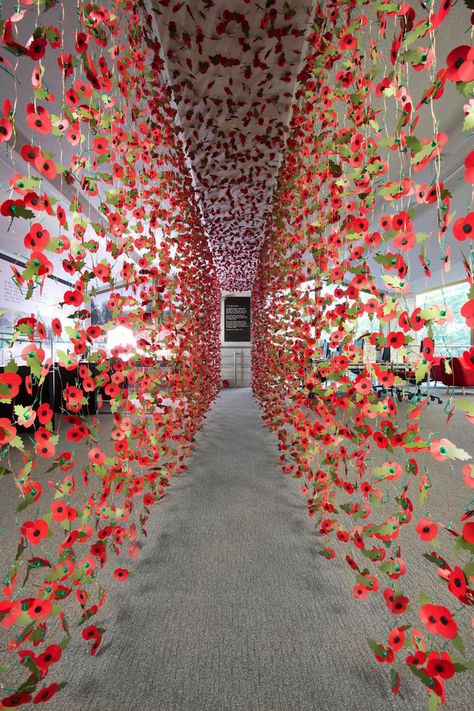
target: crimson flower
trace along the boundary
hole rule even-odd
[[[472,545],[474,544],[474,522],[470,521],[465,523],[462,530],[462,536],[464,540],[468,543]]]
[[[464,162],[466,170],[464,176],[464,180],[470,184],[474,184],[474,151],[471,151],[466,157]]]
[[[26,114],[27,112],[26,120],[29,128],[44,135],[51,133],[52,128],[52,124],[49,113],[44,107],[37,106],[35,110],[35,105],[29,102],[26,106]]]
[[[129,575],[129,571],[123,568],[116,568],[114,572],[114,577],[117,581],[122,582],[123,582],[127,579]]]
[[[453,227],[453,233],[455,237],[458,241],[464,241],[467,239],[474,239],[474,212],[470,212],[464,217],[459,218],[454,222]]]
[[[10,372],[4,372],[0,374],[0,400],[9,400],[15,398],[19,392],[19,388],[21,384],[22,380],[21,376],[16,373]]]
[[[429,632],[438,634],[446,638],[451,639],[455,638],[458,633],[458,627],[449,609],[443,606],[430,604],[425,604],[420,609],[420,619],[427,628]]]
[[[405,341],[405,337],[404,333],[400,331],[401,332],[392,332],[388,333],[386,340],[387,346],[395,348],[399,348],[403,345]]]
[[[95,625],[91,625],[82,631],[82,637],[86,640],[94,640],[91,649],[91,654],[93,657],[96,653],[100,645],[102,637],[102,632]]]
[[[34,250],[39,252],[43,251],[50,241],[50,234],[48,230],[44,229],[40,223],[34,223],[25,237],[24,240],[25,247],[30,250]]]
[[[446,73],[447,79],[456,82],[469,82],[474,80],[474,47],[470,47],[469,45],[461,45],[450,52],[447,57],[447,63],[448,67]]]
[[[438,532],[438,526],[427,518],[423,518],[418,521],[416,528],[417,533],[423,541],[431,541],[437,536]]]
[[[32,699],[32,695],[25,693],[17,693],[1,699],[0,703],[3,707],[8,708],[16,708],[20,706],[30,702]]]
[[[34,521],[25,521],[22,526],[21,529],[22,534],[25,535],[31,545],[38,545],[43,539],[47,537],[49,531],[49,527],[47,522],[42,519]]]
[[[59,685],[57,683],[53,683],[48,686],[42,689],[36,694],[33,700],[33,704],[43,703],[48,701],[56,694],[59,689]]]
[[[456,670],[452,662],[449,654],[445,651],[440,654],[438,651],[434,651],[428,656],[427,665],[424,670],[428,676],[434,677],[435,676],[439,676],[444,679],[448,679],[454,676]]]
[[[388,642],[390,647],[395,651],[399,651],[403,646],[405,642],[406,636],[404,627],[396,627],[390,631]]]
[[[37,657],[37,663],[40,668],[44,668],[48,669],[51,665],[59,661],[62,655],[62,648],[57,644],[50,644],[44,651],[44,652]]]
[[[394,590],[389,588],[384,591],[383,595],[386,602],[387,606],[392,613],[398,615],[404,613],[409,603],[409,598],[402,595],[396,596]]]

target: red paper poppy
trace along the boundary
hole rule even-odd
[[[398,615],[404,613],[409,603],[409,598],[405,596],[401,595],[396,596],[393,589],[389,588],[384,591],[383,595],[386,602],[387,606],[392,613]]]
[[[25,535],[31,545],[37,545],[48,536],[49,530],[48,523],[42,519],[34,521],[25,521],[22,526],[21,529],[22,534]]]
[[[431,521],[427,518],[421,518],[417,524],[416,529],[417,533],[423,541],[428,541],[433,540],[437,536],[438,532],[438,526]]]
[[[464,179],[467,183],[474,184],[474,151],[471,151],[466,157],[464,162],[466,170],[465,169]]]
[[[52,604],[50,600],[44,600],[40,598],[35,598],[31,603],[28,609],[28,614],[32,619],[36,619],[49,616],[52,608]]]
[[[33,165],[36,159],[40,154],[40,150],[39,147],[28,144],[24,144],[21,148],[20,153],[22,158],[27,162]]]
[[[449,53],[447,57],[447,66],[446,76],[448,80],[459,82],[467,82],[474,81],[474,47],[467,45],[463,45],[456,48]]]
[[[23,693],[16,693],[3,698],[0,702],[4,708],[16,708],[20,706],[30,702],[32,698],[31,694]]]
[[[57,175],[57,170],[56,165],[53,160],[46,158],[40,153],[36,158],[34,162],[35,168],[49,179],[54,179]]]
[[[125,581],[129,576],[129,571],[123,568],[116,568],[114,572],[114,577],[117,581],[121,582],[125,582]]]
[[[4,118],[0,118],[0,143],[7,141],[11,138],[13,132],[13,128],[11,123],[9,119]]]
[[[99,648],[102,637],[101,631],[94,625],[91,625],[82,631],[82,637],[86,640],[93,640],[93,644],[91,648],[91,655],[94,656]]]
[[[395,651],[399,651],[403,646],[405,642],[406,636],[405,631],[403,627],[396,627],[390,631],[388,642],[390,647]]]
[[[430,338],[427,337],[423,339],[421,351],[423,356],[427,361],[432,362],[434,355],[434,341]]]
[[[49,668],[52,664],[56,663],[61,659],[62,653],[62,648],[57,644],[51,644],[45,649],[43,653],[38,656],[37,661],[38,665],[42,668]]]
[[[404,333],[400,331],[401,332],[389,332],[387,336],[386,341],[387,346],[395,348],[399,348],[404,345],[405,341],[405,337]]]
[[[432,651],[428,657],[427,661],[427,665],[424,670],[428,676],[434,677],[438,676],[444,679],[448,679],[453,677],[456,671],[454,665],[448,652],[444,652]]]
[[[474,212],[470,212],[464,217],[459,218],[454,222],[453,227],[453,233],[455,237],[458,241],[464,241],[467,239],[474,239]]]
[[[34,223],[25,237],[24,242],[26,248],[32,250],[39,252],[43,251],[50,241],[50,233],[39,223]]]
[[[416,244],[416,236],[414,232],[399,232],[394,238],[393,243],[395,248],[404,251],[410,251]]]
[[[449,609],[443,606],[430,604],[425,604],[420,609],[420,618],[430,633],[438,634],[446,638],[452,639],[458,635],[458,627]]]
[[[9,400],[14,398],[18,395],[20,386],[22,382],[22,378],[18,373],[12,372],[2,372],[0,375],[0,400]]]
[[[37,704],[46,702],[50,700],[56,694],[59,689],[59,685],[57,683],[53,683],[46,687],[45,687],[38,692],[33,699],[33,704]]]
[[[51,133],[52,125],[49,113],[45,108],[38,105],[35,110],[34,104],[30,103],[26,105],[26,111],[27,115],[26,117],[27,123],[30,129],[38,132],[44,135]]]
[[[464,540],[468,543],[472,545],[474,545],[474,522],[471,521],[464,524],[461,535]]]
[[[459,566],[455,566],[449,574],[448,583],[448,587],[451,593],[459,599],[465,599],[466,594],[467,590],[467,584],[466,577],[463,570]]]

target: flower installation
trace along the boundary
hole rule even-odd
[[[1,204],[2,236],[21,233],[26,256],[23,266],[12,265],[11,279],[27,304],[51,277],[65,285],[62,304],[66,315],[46,323],[39,313],[17,320],[6,349],[21,343],[21,359],[9,360],[0,375],[0,405],[13,404],[11,418],[0,418],[1,487],[12,477],[19,493],[15,530],[2,531],[1,540],[17,535],[16,552],[2,578],[0,625],[8,640],[0,661],[0,709],[48,702],[68,681],[55,678],[55,665],[66,651],[72,634],[79,634],[95,656],[106,631],[98,619],[107,595],[107,574],[122,583],[128,579],[127,559],[137,557],[152,511],[165,494],[171,478],[186,469],[185,462],[205,412],[219,389],[219,337],[220,289],[195,202],[158,41],[151,32],[149,14],[142,2],[119,0],[106,4],[23,0],[1,22],[2,80],[11,92],[3,102],[0,135],[3,152],[10,164],[9,197]],[[45,384],[53,365],[45,344],[48,330],[54,334],[58,366],[72,378],[61,389],[60,413],[68,450],[61,449]],[[112,424],[106,434],[88,406],[91,397],[110,400]],[[92,300],[99,290],[106,293],[109,320],[100,325],[90,323]],[[21,387],[36,395],[32,406],[14,404]],[[89,452],[86,466],[75,465],[77,444]],[[123,329],[109,353],[104,337]],[[20,72],[30,83],[17,82]],[[128,345],[122,334],[133,332]]]
[[[220,386],[220,289],[253,291],[253,387],[267,425],[277,433],[283,471],[299,478],[328,559],[342,557],[354,572],[353,595],[361,601],[378,593],[393,621],[384,639],[370,639],[368,653],[391,667],[392,691],[398,693],[404,669],[415,677],[433,709],[444,700],[453,677],[472,672],[465,641],[472,596],[474,531],[469,508],[438,522],[426,507],[437,483],[431,479],[428,458],[445,464],[447,475],[472,488],[474,480],[469,454],[423,427],[429,400],[422,389],[408,400],[408,380],[391,364],[365,362],[355,333],[360,318],[377,319],[382,328],[371,333],[371,346],[412,358],[417,384],[429,377],[434,347],[432,328],[450,317],[447,304],[417,310],[408,304],[408,276],[415,260],[431,278],[430,245],[435,241],[445,272],[449,271],[451,242],[462,251],[469,285],[461,314],[474,327],[474,292],[472,282],[473,199],[462,214],[452,214],[450,192],[443,182],[443,152],[452,137],[439,130],[435,103],[451,90],[462,98],[459,129],[470,136],[474,127],[472,41],[467,32],[445,57],[436,52],[436,39],[454,11],[469,31],[470,13],[461,3],[364,1],[241,3],[237,12],[210,0],[111,0],[107,3],[24,0],[3,6],[0,52],[4,96],[0,119],[0,144],[12,172],[5,180],[10,191],[0,207],[4,235],[20,232],[26,260],[12,265],[11,279],[27,303],[51,281],[63,285],[62,316],[46,322],[38,313],[17,320],[7,347],[21,347],[21,368],[13,357],[0,374],[0,404],[13,405],[13,415],[0,418],[1,485],[13,479],[18,491],[15,552],[1,583],[0,625],[9,638],[0,662],[1,709],[46,702],[68,683],[55,677],[55,665],[66,652],[72,635],[79,635],[94,656],[106,631],[100,621],[109,579],[133,585],[126,558],[138,556],[148,520],[174,476],[185,470],[195,434]],[[406,595],[403,585],[411,553],[401,549],[405,526],[426,546],[424,562],[432,567],[438,595]],[[69,377],[61,389],[60,416],[70,446],[63,452],[45,387],[55,361]],[[95,296],[106,292],[109,318],[99,325],[91,319]],[[112,425],[109,431],[87,404],[110,400]],[[474,185],[474,152],[466,151],[461,172],[465,184]],[[264,112],[248,87],[271,87]],[[433,215],[430,234],[416,228],[420,210]],[[445,415],[460,407],[472,423],[474,408],[453,398]],[[37,395],[32,406],[14,404],[22,388]],[[77,446],[88,449],[88,464],[77,466]],[[319,344],[323,338],[337,354],[328,359]],[[54,334],[55,356],[48,357],[47,333]],[[224,102],[212,94],[217,83],[228,97]],[[463,355],[468,368],[474,367],[473,350]],[[293,105],[290,126],[280,118]],[[422,350],[412,347],[423,328]]]
[[[467,183],[467,203],[462,214],[451,211],[451,193],[443,182],[443,154],[451,136],[438,130],[437,104],[445,92],[453,92],[462,108],[457,117],[460,132],[472,137],[474,76],[471,13],[461,2],[355,2],[316,3],[307,56],[301,69],[285,153],[253,289],[253,388],[268,426],[278,435],[282,471],[300,479],[308,510],[325,545],[321,553],[329,560],[340,557],[354,573],[353,595],[363,603],[368,596],[381,596],[393,621],[385,637],[367,641],[376,660],[390,667],[393,694],[398,694],[404,674],[413,675],[426,692],[432,709],[445,702],[453,678],[474,671],[467,654],[473,595],[474,526],[471,505],[457,510],[446,500],[446,521],[431,519],[428,502],[444,484],[430,475],[430,460],[443,463],[446,476],[472,489],[474,482],[470,454],[423,425],[430,402],[424,387],[410,389],[407,374],[393,363],[411,359],[414,385],[426,382],[433,359],[433,327],[449,318],[449,304],[415,309],[408,299],[408,277],[415,262],[422,263],[428,286],[433,267],[430,246],[433,241],[446,274],[449,270],[452,236],[465,261],[466,301],[460,312],[471,328],[474,303],[472,272],[472,153],[466,153],[459,178]],[[434,595],[423,590],[407,595],[403,583],[413,557],[412,545],[404,546],[406,526],[425,549],[420,563],[432,567]],[[375,349],[391,348],[391,362],[365,362],[356,325],[369,318],[367,341]],[[437,55],[436,41],[454,11],[459,44],[446,55]],[[457,406],[472,424],[474,409],[468,401],[451,397],[445,410],[448,422]],[[430,233],[420,232],[417,219],[421,211],[430,215]],[[474,350],[464,352],[464,362],[472,369]],[[323,340],[332,352],[330,358],[320,344]],[[424,328],[421,350],[416,336]]]

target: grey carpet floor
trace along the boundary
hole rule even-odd
[[[336,711],[417,711],[427,707],[419,684],[408,681],[398,698],[391,697],[387,666],[376,663],[367,647],[366,636],[384,639],[392,619],[379,595],[362,602],[352,599],[353,574],[344,563],[326,561],[317,553],[321,546],[297,486],[280,474],[275,436],[265,429],[249,390],[224,390],[210,411],[190,461],[189,473],[174,479],[169,496],[157,507],[140,559],[126,561],[134,576],[121,586],[113,581],[100,621],[107,629],[100,653],[92,659],[78,635],[55,669],[54,679],[69,679],[69,685],[49,705],[51,711]],[[456,682],[445,709],[460,711],[469,707],[469,684],[466,679]]]

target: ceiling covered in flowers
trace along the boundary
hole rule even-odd
[[[303,50],[311,3],[292,0],[265,0],[261,3],[244,0],[194,0],[190,3],[171,0],[152,0],[156,31],[159,35],[180,120],[204,225],[222,287],[229,290],[245,290],[251,288],[282,152],[294,89]]]

